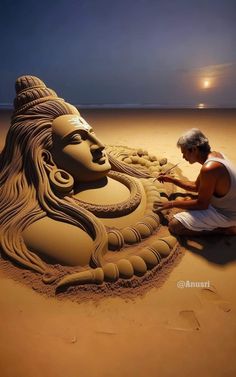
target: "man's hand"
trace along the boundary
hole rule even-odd
[[[169,210],[167,209],[173,208],[173,201],[164,202],[156,201],[155,200],[153,207],[153,211],[158,212],[160,212],[164,210]]]
[[[165,173],[160,173],[157,177],[156,179],[161,183],[167,182],[174,183],[174,177],[173,179],[170,175],[166,175]]]

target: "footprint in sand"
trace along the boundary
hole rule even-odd
[[[170,322],[172,323],[168,323],[168,327],[175,330],[187,331],[191,331],[200,330],[200,324],[193,310],[183,310],[181,311],[180,311],[175,319]]]
[[[225,312],[227,312],[231,311],[231,309],[230,305],[227,301],[223,300],[221,296],[217,293],[217,291],[214,286],[212,286],[208,288],[202,288],[200,294],[205,300],[215,303],[219,308]]]

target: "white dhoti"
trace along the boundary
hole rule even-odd
[[[209,205],[208,209],[204,210],[191,210],[178,213],[173,216],[186,228],[190,230],[197,231],[211,231],[217,228],[225,228],[233,226],[236,226],[236,220],[232,220],[220,213],[211,205]]]

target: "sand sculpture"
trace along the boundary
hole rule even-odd
[[[17,265],[32,270],[42,275],[42,279],[45,284],[51,284],[58,288],[75,284],[104,284],[143,276],[174,254],[177,240],[172,236],[158,238],[158,233],[161,226],[159,215],[153,211],[154,202],[167,200],[167,194],[163,185],[153,180],[152,176],[171,165],[164,159],[160,160],[140,149],[136,150],[127,147],[105,146],[97,137],[92,128],[81,116],[77,109],[60,98],[39,79],[33,76],[22,76],[16,80],[16,97],[14,103],[14,112],[0,161],[0,240],[2,253]]]

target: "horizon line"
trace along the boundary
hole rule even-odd
[[[76,108],[85,109],[158,109],[162,110],[177,109],[184,109],[195,109],[199,110],[214,109],[236,109],[236,104],[234,105],[211,105],[203,104],[203,107],[199,107],[200,104],[194,105],[168,105],[148,104],[73,104]],[[0,103],[0,110],[13,110],[14,108],[13,104],[9,103]]]

